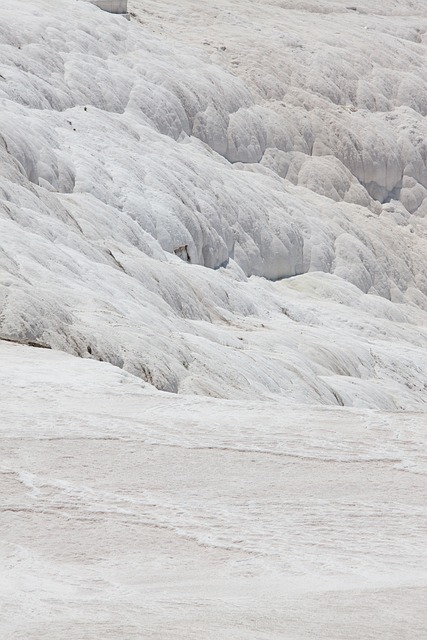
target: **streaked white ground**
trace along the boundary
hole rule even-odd
[[[14,639],[230,638],[421,639],[426,633],[427,566],[425,485],[427,469],[425,415],[416,412],[390,413],[338,408],[285,407],[280,401],[244,403],[176,396],[144,388],[139,380],[108,365],[49,351],[1,343],[1,425],[1,626],[3,638]]]

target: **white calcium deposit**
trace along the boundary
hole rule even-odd
[[[427,0],[129,0],[130,22],[82,0],[1,0],[0,13],[0,445],[4,451],[0,465],[0,635],[7,640],[195,639],[200,640],[420,640],[426,637],[427,561],[422,531],[427,515],[425,495],[427,398]],[[17,344],[13,342],[50,346],[53,352]]]

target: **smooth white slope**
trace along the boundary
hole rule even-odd
[[[107,364],[78,359],[58,352],[0,343],[0,440],[1,444],[0,483],[1,634],[11,640],[96,640],[193,638],[318,640],[423,639],[427,630],[424,602],[427,589],[425,475],[427,471],[425,414],[410,412],[401,414],[339,408],[286,407],[282,402],[240,402],[178,396],[156,391],[136,378]]]

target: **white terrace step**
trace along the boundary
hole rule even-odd
[[[127,0],[88,0],[103,10],[111,13],[124,15],[128,19],[130,19],[130,15],[127,10]]]

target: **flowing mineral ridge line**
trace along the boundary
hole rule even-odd
[[[369,640],[421,640],[427,636],[426,457],[427,397],[427,4],[424,0],[344,1],[338,0],[129,0],[130,22],[81,0],[3,0],[0,12],[0,636],[8,640]]]

